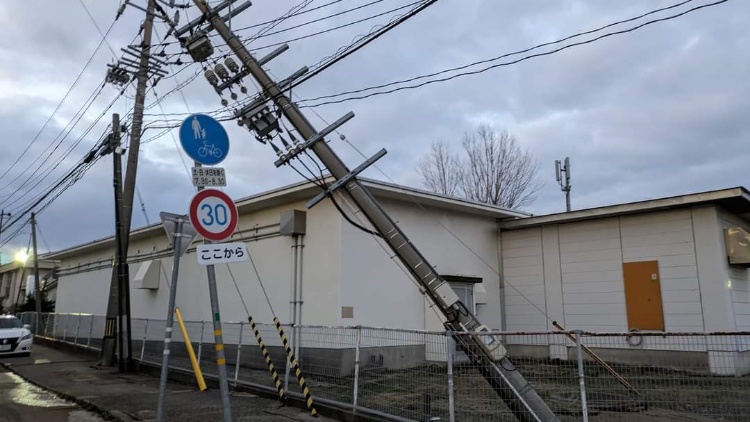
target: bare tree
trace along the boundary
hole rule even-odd
[[[430,151],[419,164],[418,171],[422,177],[423,181],[427,188],[434,192],[446,195],[453,196],[457,195],[460,191],[460,186],[462,175],[460,160],[457,155],[453,153],[445,142],[441,141],[432,143]]]
[[[539,165],[527,151],[522,151],[515,138],[506,131],[498,132],[483,124],[473,133],[465,133],[463,141],[463,157],[453,154],[443,142],[433,143],[430,153],[421,161],[419,170],[425,186],[435,192],[451,195],[460,195],[471,200],[516,209],[530,205],[535,200],[542,185],[537,178]]]

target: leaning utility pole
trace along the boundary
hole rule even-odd
[[[150,48],[152,36],[155,5],[155,0],[148,0],[145,20],[143,26],[143,37],[140,49],[140,58],[138,67],[136,92],[126,173],[123,190],[120,234],[121,238],[120,255],[123,259],[119,266],[115,266],[118,276],[112,279],[106,317],[105,334],[103,340],[101,356],[101,365],[112,366],[114,360],[116,336],[113,331],[115,327],[119,327],[121,341],[125,343],[123,353],[120,357],[130,364],[132,356],[130,306],[129,267],[127,261],[130,231],[138,160],[143,122],[144,105],[150,67]],[[124,314],[118,315],[120,309],[124,309]],[[127,370],[131,369],[128,363]]]
[[[32,211],[31,216],[32,244],[33,248],[34,270],[35,306],[35,310],[36,314],[35,319],[35,334],[39,334],[38,330],[39,326],[38,322],[41,317],[42,307],[42,297],[40,287],[40,283],[38,259],[37,238],[37,225],[35,213]]]
[[[272,80],[261,65],[274,57],[256,60],[226,24],[225,20],[203,0],[193,0],[200,10],[203,20],[208,21],[240,60],[244,67],[239,75],[251,75],[263,89],[258,98],[235,113],[241,124],[247,126],[261,142],[272,144],[279,158],[274,165],[279,167],[290,162],[308,149],[312,150],[336,180],[322,193],[308,202],[308,209],[333,194],[339,189],[357,205],[373,227],[420,285],[420,290],[430,298],[446,319],[445,328],[459,332],[455,337],[457,345],[466,353],[492,387],[518,419],[522,421],[559,421],[533,387],[528,383],[509,359],[503,347],[494,344],[492,349],[485,343],[481,332],[487,329],[459,299],[448,283],[444,280],[357,178],[358,174],[386,153],[381,151],[351,171],[323,138],[354,116],[350,112],[319,133],[285,93],[283,87],[291,84],[293,77],[287,82],[277,83]],[[278,127],[275,113],[269,105],[270,100],[305,140],[290,146],[284,140],[286,151],[282,151],[271,142]],[[207,60],[212,50],[205,30],[202,38],[186,44],[192,57]],[[207,74],[210,83],[218,89],[218,79],[213,75]],[[225,84],[234,79],[220,75]],[[234,1],[225,0],[217,9]]]

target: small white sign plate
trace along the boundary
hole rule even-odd
[[[207,187],[222,187],[226,186],[226,178],[225,169],[220,167],[192,167],[192,177],[194,186]]]
[[[220,243],[201,245],[197,246],[197,257],[199,265],[212,265],[225,263],[240,262],[248,260],[248,254],[245,243],[241,242],[236,242],[234,243]]]

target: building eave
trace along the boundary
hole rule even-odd
[[[437,194],[417,189],[366,178],[358,178],[377,198],[392,199],[408,202],[412,202],[420,206],[458,211],[474,215],[489,217],[497,219],[526,217],[530,214],[509,210],[504,208]],[[239,214],[271,208],[308,200],[320,192],[320,188],[306,180],[242,198],[236,201]],[[63,259],[69,256],[107,248],[111,248],[114,254],[114,237],[110,236],[43,255],[43,259]],[[163,225],[159,222],[131,231],[131,242],[150,237],[163,232]],[[327,182],[334,180],[328,177]]]
[[[511,230],[534,227],[552,224],[561,224],[603,218],[643,213],[711,204],[717,205],[750,221],[750,192],[743,187],[736,187],[726,189],[703,192],[671,197],[579,210],[575,211],[508,220],[503,220],[498,223],[500,230]]]
[[[10,262],[0,266],[0,274],[17,270],[24,267],[28,270],[33,270],[33,263],[28,263],[25,265],[20,263],[14,262]],[[60,262],[59,260],[41,259],[39,261],[39,270],[50,270],[55,268]]]
[[[531,214],[519,211],[450,196],[438,194],[427,191],[366,178],[358,178],[362,183],[372,191],[374,195],[383,198],[388,198],[406,201],[412,201],[418,205],[460,211],[465,213],[496,218],[516,218],[529,217]]]

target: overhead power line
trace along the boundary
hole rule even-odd
[[[3,242],[0,246],[0,248],[11,242],[23,229],[29,223],[27,218],[33,210],[38,215],[40,214],[63,193],[77,182],[102,156],[97,156],[96,152],[101,148],[101,140],[100,140],[72,170],[62,178],[49,190],[32,204],[22,211],[15,213],[13,219],[1,229],[0,233],[4,234],[19,222],[23,221],[23,224],[19,226],[8,236],[3,236]],[[104,139],[104,135],[100,138]]]
[[[340,48],[333,54],[324,58],[314,65],[311,66],[312,71],[296,81],[292,84],[292,88],[311,78],[357,51],[368,44],[406,21],[424,10],[439,0],[421,0],[408,4],[414,6],[410,11],[402,15],[394,16],[389,23],[385,25],[373,27],[369,33],[359,37],[353,42]],[[228,112],[234,107],[244,105],[257,98],[257,96],[240,100],[235,103],[219,109],[205,113],[217,116],[224,112]],[[167,129],[179,124],[168,123],[174,120],[175,122],[179,119],[167,119],[166,116],[184,116],[186,113],[161,113],[166,125],[161,127]],[[231,120],[235,119],[231,115],[225,118],[218,118],[219,121]],[[145,142],[151,142],[164,134],[160,134],[155,137],[150,138]]]
[[[0,175],[0,180],[8,174],[20,161],[30,149],[50,122],[60,109],[65,101],[71,93],[82,77],[88,67],[92,62],[97,53],[106,40],[106,38],[114,27],[117,21],[115,19],[107,30],[97,46],[77,76],[74,81],[41,128],[11,165]]]
[[[24,190],[29,191],[38,185],[51,174],[51,170],[55,168],[64,158],[60,159],[43,170],[42,168],[55,154],[69,135],[91,107],[102,91],[105,85],[103,82],[96,91],[95,90],[79,111],[74,115],[72,120],[61,130],[53,140],[31,163],[26,166],[26,170],[34,168],[29,175],[16,187],[14,191],[5,196],[1,204],[5,204],[13,197]],[[8,182],[6,186],[11,187],[25,172],[21,172]],[[43,158],[39,164],[34,166],[40,158]],[[36,183],[27,188],[28,185],[34,183],[35,180]],[[53,146],[52,151],[48,151]],[[11,204],[19,200],[15,200]]]
[[[398,17],[376,31],[372,31],[366,35],[359,38],[347,46],[341,48],[334,54],[324,59],[312,66],[313,70],[292,83],[292,88],[302,83],[319,74],[333,65],[359,50],[365,46],[426,9],[437,2],[437,0],[424,0],[409,4],[417,6],[407,13]]]
[[[274,43],[258,47],[249,48],[252,53],[253,52],[275,47],[324,34],[351,26],[390,14],[397,11],[405,9],[421,2],[412,2],[412,3],[388,10],[387,11],[372,15],[353,21],[316,32]]]
[[[94,120],[69,148],[64,153],[58,160],[55,165],[48,169],[46,174],[26,191],[29,191],[35,188],[51,175],[65,160],[73,151],[86,137],[94,127],[113,106],[120,97],[123,91],[120,91],[120,93],[114,97],[112,101],[108,105]],[[6,204],[4,201],[5,206],[9,206],[15,204],[20,200],[24,198],[24,195]],[[34,200],[32,199],[25,202],[28,203]],[[25,205],[21,205],[18,207],[22,207]]]
[[[350,13],[385,1],[386,0],[375,0],[368,3],[361,5],[319,18],[281,29],[271,32],[266,32],[262,34],[251,37],[251,39],[258,39],[267,37],[290,31],[296,29],[306,26]]]
[[[551,55],[573,47],[589,44],[605,38],[632,32],[649,25],[674,19],[698,10],[728,2],[730,0],[721,0],[694,7],[685,11],[662,18],[654,19],[627,29],[606,33],[594,38],[566,45],[546,52],[529,55],[513,61],[499,63],[476,70],[464,72],[438,79],[433,79],[416,84],[399,87],[384,91],[379,91],[362,95],[304,105],[301,107],[316,107],[329,104],[333,104],[362,99],[388,94],[404,90],[415,89],[428,85],[452,80],[461,77],[479,74],[499,67],[508,66],[533,58]],[[573,38],[592,33],[623,23],[630,22],[655,13],[680,6],[694,0],[687,0],[675,5],[656,10],[639,16],[607,25],[593,30],[580,33],[555,41],[545,43],[521,50],[484,60],[479,61],[433,73],[375,86],[371,86],[355,90],[305,99],[301,102],[309,102],[355,94],[373,90],[385,88],[457,71],[479,65],[493,62],[501,59],[531,51],[542,47],[560,43]]]

